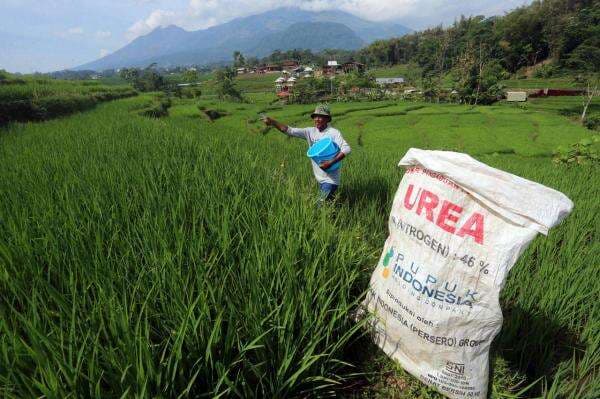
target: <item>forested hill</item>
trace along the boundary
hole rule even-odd
[[[297,23],[292,25],[282,32],[273,33],[266,36],[259,40],[255,47],[250,49],[249,53],[262,57],[271,53],[273,49],[298,48],[307,48],[316,51],[321,51],[327,49],[358,49],[364,45],[364,41],[353,31],[345,25],[339,23],[327,22],[309,22],[307,23]]]
[[[532,66],[544,60],[552,60],[555,68],[566,68],[579,70],[600,71],[600,0],[543,0],[516,9],[506,15],[487,18],[481,16],[469,17],[462,17],[451,26],[447,28],[438,27],[392,39],[376,41],[367,47],[358,51],[355,58],[372,65],[376,65],[416,63],[423,68],[425,75],[432,75],[455,68],[463,69],[483,65],[489,68],[499,68],[512,73],[523,67]]]

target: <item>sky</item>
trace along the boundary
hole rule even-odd
[[[447,26],[462,15],[501,15],[519,6],[529,4],[531,0],[351,0],[112,0],[0,0],[0,69],[24,73],[53,71],[71,68],[97,59],[126,45],[137,37],[148,33],[157,27],[174,24],[188,30],[205,29],[237,18],[259,13],[285,6],[292,6],[314,11],[329,9],[339,9],[371,21],[394,21],[415,30],[442,24]]]

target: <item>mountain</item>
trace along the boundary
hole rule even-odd
[[[366,43],[355,32],[345,25],[340,23],[322,22],[310,22],[304,23],[300,22],[292,25],[284,31],[272,33],[259,40],[255,47],[250,49],[249,53],[261,57],[267,56],[272,53],[274,49],[300,49],[309,48],[314,51],[320,51],[326,49],[345,49],[354,50],[361,47]]]
[[[317,51],[327,48],[357,49],[375,40],[404,35],[412,30],[398,24],[367,21],[348,13],[337,10],[314,12],[293,8],[281,8],[260,14],[237,19],[207,29],[195,31],[187,31],[176,26],[160,27],[148,34],[137,38],[119,50],[100,59],[80,66],[74,69],[86,69],[99,70],[124,67],[144,67],[155,62],[160,66],[204,64],[231,61],[233,51],[240,51],[246,56],[265,56],[278,49],[283,51],[296,48]]]

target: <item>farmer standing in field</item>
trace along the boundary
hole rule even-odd
[[[315,127],[299,128],[290,127],[267,116],[262,119],[267,126],[273,126],[288,136],[306,139],[310,148],[317,141],[326,137],[330,137],[340,150],[336,156],[332,159],[318,164],[311,160],[314,175],[319,185],[320,194],[319,201],[326,201],[331,200],[340,183],[340,168],[334,171],[326,172],[331,166],[345,158],[351,151],[350,147],[343,137],[339,130],[328,125],[332,119],[330,110],[325,104],[319,104],[311,115]]]

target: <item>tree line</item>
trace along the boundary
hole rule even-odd
[[[600,69],[600,0],[537,0],[527,6],[520,7],[502,16],[485,17],[481,16],[461,17],[448,27],[439,26],[396,38],[376,41],[366,47],[356,51],[340,50],[328,50],[315,54],[308,50],[276,51],[261,60],[253,59],[244,60],[240,53],[236,59],[236,65],[250,60],[254,63],[277,63],[289,58],[304,63],[325,64],[327,60],[335,59],[339,62],[357,61],[372,67],[390,66],[398,64],[413,64],[420,72],[421,85],[426,98],[440,98],[444,79],[450,79],[456,95],[465,102],[476,104],[493,102],[501,94],[502,88],[499,82],[525,68],[535,66],[536,76],[545,78],[566,72],[579,74],[580,82],[584,87],[597,85],[597,73]]]
[[[556,62],[556,66],[571,69],[598,70],[600,66],[600,0],[538,0],[527,6],[520,7],[505,15],[486,18],[482,16],[462,17],[447,28],[437,27],[388,40],[379,40],[357,52],[357,58],[372,65],[389,65],[415,62],[427,70],[450,70],[460,65],[465,54],[469,54],[478,60],[482,58],[499,63],[501,67],[510,73],[514,73],[521,68],[534,65],[549,58]]]

